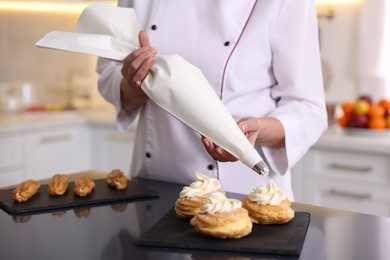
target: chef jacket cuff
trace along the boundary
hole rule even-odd
[[[264,155],[264,159],[267,164],[271,170],[273,172],[280,175],[284,175],[287,171],[289,168],[286,150],[285,148],[278,148],[262,147],[262,150]]]
[[[134,112],[130,113],[129,113],[122,109],[122,107],[120,95],[120,87],[116,89],[115,94],[115,102],[113,102],[116,112],[116,126],[118,130],[123,132],[129,130],[130,126],[135,120],[137,116],[138,112],[138,110]],[[121,69],[122,68],[118,66],[113,73],[116,75],[113,78],[112,86],[120,86],[122,78]]]
[[[287,171],[291,169],[294,165],[303,155],[306,151],[307,144],[303,143],[305,139],[301,137],[304,135],[300,121],[296,119],[294,114],[282,113],[282,111],[279,113],[275,112],[268,116],[273,117],[278,119],[283,126],[285,134],[285,147],[281,148],[262,147],[263,152],[267,160],[269,165],[273,170],[276,173],[284,175]]]
[[[119,131],[123,132],[128,130],[137,117],[138,113],[139,112],[128,113],[122,109],[120,109],[117,114],[116,122],[116,126]]]

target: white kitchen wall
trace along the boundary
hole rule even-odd
[[[337,4],[333,3],[330,7],[333,11],[333,16],[330,18],[323,17],[319,18],[319,22],[321,46],[325,84],[325,90],[326,98],[328,103],[339,103],[343,101],[355,98],[359,91],[358,84],[357,70],[358,52],[359,42],[358,44],[361,9],[361,3],[345,3]]]
[[[74,31],[75,29],[79,13],[75,12],[59,12],[24,10],[12,10],[0,9],[0,82],[29,81],[35,86],[40,103],[67,103],[72,95],[81,95],[85,98],[89,98],[94,102],[105,103],[99,96],[96,89],[97,75],[95,71],[96,62],[96,58],[90,55],[38,48],[34,44],[47,33],[51,31]]]

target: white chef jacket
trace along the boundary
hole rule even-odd
[[[238,120],[245,116],[262,117],[274,117],[280,120],[284,128],[286,148],[255,147],[271,169],[269,177],[261,177],[240,161],[223,163],[214,161],[206,151],[200,139],[200,135],[149,100],[138,112],[130,115],[121,110],[120,99],[121,62],[100,58],[97,69],[99,75],[99,90],[103,97],[114,105],[117,111],[117,125],[120,130],[126,130],[139,114],[136,137],[130,175],[146,178],[181,183],[186,185],[194,181],[196,171],[219,179],[223,188],[227,191],[247,194],[259,185],[267,183],[270,177],[287,192],[288,198],[293,199],[291,184],[290,169],[318,139],[327,126],[327,121],[320,63],[317,21],[313,0],[172,0],[157,1],[147,0],[136,0],[132,1],[119,1],[120,6],[133,7],[142,29],[148,33],[152,45],[161,55],[178,54],[201,70],[234,119]]]

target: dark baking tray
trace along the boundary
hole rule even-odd
[[[245,253],[254,253],[269,254],[288,255],[295,256],[300,254],[305,238],[310,221],[310,213],[306,212],[295,212],[295,218],[288,223],[277,225],[253,225],[252,233],[245,237],[238,239],[219,239],[207,236],[197,233],[187,220],[179,219],[176,215],[173,209],[172,209],[145,233],[140,238],[137,242],[137,246],[164,247],[182,249],[212,250]]]
[[[95,179],[95,187],[92,192],[87,197],[81,198],[75,195],[73,191],[74,182],[69,182],[69,186],[67,192],[61,196],[52,196],[47,193],[47,184],[41,185],[40,190],[35,195],[25,202],[20,203],[16,202],[12,199],[12,192],[14,188],[0,190],[0,207],[6,212],[11,215],[22,214],[30,214],[61,209],[73,208],[74,207],[88,206],[130,201],[134,200],[145,199],[160,196],[157,192],[143,186],[133,181],[128,181],[127,189],[119,191],[108,185],[106,179]]]

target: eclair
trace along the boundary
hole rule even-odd
[[[77,179],[74,186],[74,192],[77,196],[81,197],[85,197],[91,193],[95,186],[95,183],[92,177],[88,175],[83,175]]]
[[[107,178],[107,183],[111,186],[115,188],[117,190],[122,190],[126,189],[127,185],[127,179],[124,175],[123,172],[117,169],[113,169],[108,175]]]
[[[26,201],[36,194],[40,188],[40,184],[38,184],[35,180],[31,179],[30,179],[20,183],[13,191],[12,193],[12,197],[15,201],[20,202],[24,202]]]
[[[68,186],[68,182],[69,178],[67,175],[63,174],[57,174],[53,176],[48,184],[48,193],[51,195],[63,195],[67,190]]]

